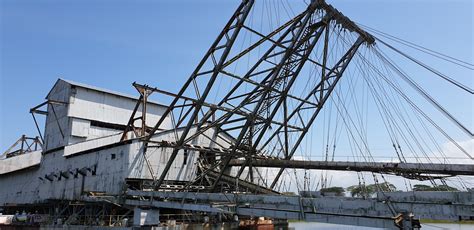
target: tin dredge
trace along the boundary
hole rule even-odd
[[[243,0],[195,70],[179,91],[174,93],[146,85],[133,83],[139,94],[138,98],[62,79],[58,80],[47,95],[45,102],[31,109],[35,123],[40,115],[45,115],[45,130],[37,126],[40,137],[30,138],[24,136],[1,156],[0,163],[0,185],[1,229],[18,226],[33,228],[55,228],[60,226],[102,228],[106,226],[164,228],[168,226],[204,228],[218,225],[227,228],[270,228],[287,226],[287,220],[299,220],[396,229],[416,229],[420,227],[419,219],[450,220],[473,219],[474,192],[470,191],[444,192],[408,192],[380,191],[374,197],[357,198],[325,195],[307,191],[294,195],[280,192],[281,179],[287,169],[309,169],[369,172],[394,175],[414,180],[427,180],[437,183],[450,176],[474,176],[474,165],[419,162],[409,163],[400,152],[398,163],[367,161],[301,160],[293,157],[329,98],[334,95],[336,86],[351,66],[357,66],[355,59],[364,60],[359,51],[363,48],[374,52],[388,65],[392,64],[376,47],[376,43],[383,42],[361,28],[324,1],[311,1],[306,9],[272,31],[265,33],[257,31],[246,23],[254,5],[254,0]],[[232,49],[244,31],[259,38],[240,50]],[[171,98],[166,105],[150,101],[151,94]],[[236,63],[243,58],[251,60],[249,67],[236,67]],[[457,126],[472,136],[471,132],[444,110]],[[261,174],[263,169],[272,169],[276,173],[270,178]],[[311,77],[300,74],[309,66],[315,70]],[[456,86],[472,94],[472,90],[454,81]],[[472,159],[470,154],[459,146],[460,150]],[[397,66],[391,66],[393,72],[397,72]]]

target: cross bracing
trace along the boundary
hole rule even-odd
[[[462,146],[409,95],[400,81],[395,79],[397,75],[461,130],[472,137],[471,130],[424,90],[387,55],[381,45],[396,51],[426,69],[430,70],[454,86],[472,94],[472,90],[467,86],[411,58],[379,38],[368,33],[365,26],[360,26],[323,1],[311,1],[302,12],[290,17],[269,29],[258,28],[254,24],[256,1],[242,1],[232,16],[189,78],[177,93],[135,83],[134,86],[146,95],[157,93],[171,98],[170,104],[163,117],[154,126],[137,128],[147,148],[171,148],[173,152],[162,173],[156,175],[155,186],[159,189],[166,180],[167,174],[177,155],[184,149],[201,152],[199,174],[194,182],[209,177],[208,172],[218,173],[213,178],[207,180],[209,190],[213,191],[219,187],[223,174],[262,185],[261,181],[268,180],[254,162],[259,156],[290,160],[303,152],[315,152],[305,146],[315,132],[323,133],[324,162],[335,158],[337,140],[345,133],[355,161],[363,161],[370,165],[377,165],[367,131],[368,117],[374,116],[366,111],[370,104],[380,117],[380,129],[385,129],[398,162],[405,163],[413,157],[419,165],[426,164],[426,168],[436,168],[436,158],[429,155],[434,151],[448,162],[449,158],[438,143],[438,134],[472,161],[471,151]],[[150,141],[153,135],[166,129],[162,125],[167,116],[171,117],[173,126],[169,130],[184,130],[166,144]],[[283,164],[264,185],[271,189],[281,186],[281,177],[287,172]],[[417,176],[400,172],[406,178],[434,181],[438,179],[443,180],[446,176]],[[207,150],[195,148],[199,138],[207,139],[214,146]],[[203,135],[206,131],[216,129],[215,135],[220,140],[215,142],[213,137]],[[362,100],[356,96],[356,87],[362,85],[364,90]],[[219,133],[230,136],[231,140],[220,138]],[[237,166],[228,164],[237,160],[241,163]],[[384,172],[374,166],[372,172]],[[220,141],[227,143],[230,147],[224,147]],[[248,39],[249,33],[254,39]],[[450,177],[456,173],[447,173]],[[370,96],[374,101],[368,102]]]

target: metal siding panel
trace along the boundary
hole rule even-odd
[[[39,165],[41,161],[41,151],[36,151],[28,153],[8,158],[2,159],[0,161],[0,175],[16,171],[34,166]]]
[[[71,133],[72,136],[81,137],[87,137],[89,136],[90,122],[91,121],[76,118],[72,118],[71,120],[72,124]]]

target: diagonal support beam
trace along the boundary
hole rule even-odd
[[[319,99],[320,106],[317,107],[316,110],[308,121],[304,130],[300,135],[295,143],[293,148],[288,154],[287,159],[291,159],[296,151],[298,146],[304,138],[306,134],[318,115],[322,108],[324,104],[327,100],[336,86],[338,82],[341,78],[348,65],[356,53],[360,45],[364,43],[364,39],[360,36],[358,39],[346,53],[337,63],[326,76],[327,88],[323,88],[323,84],[318,84],[314,91],[315,93],[321,91],[326,91],[323,98]],[[279,171],[271,186],[272,189],[276,185],[284,170],[284,166]],[[332,79],[332,82],[328,81]]]
[[[240,5],[221,33],[186,83],[177,95],[182,96],[187,91],[191,84],[195,84],[196,77],[207,74],[209,78],[208,84],[200,96],[198,94],[198,100],[194,107],[194,109],[189,118],[187,124],[180,137],[177,144],[181,146],[185,143],[186,138],[192,127],[214,83],[221,70],[240,31],[254,3],[254,0],[245,0]],[[169,159],[156,184],[157,189],[162,184],[178,153],[179,148],[175,148],[169,158]],[[180,98],[176,97],[157,123],[146,140],[148,141],[154,133],[159,127],[167,116],[171,114],[174,107]],[[205,63],[211,60],[215,63],[215,65],[211,73],[202,69]],[[219,57],[217,64],[216,61],[216,57]]]

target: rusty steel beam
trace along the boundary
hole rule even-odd
[[[404,176],[409,175],[419,175],[428,174],[447,175],[452,176],[457,175],[474,176],[474,164],[450,164],[428,163],[399,163],[377,162],[359,162],[337,161],[316,161],[296,160],[274,159],[253,159],[251,164],[255,167],[282,168],[312,169],[325,170],[368,172],[376,172],[392,174]],[[241,166],[245,164],[245,160],[234,159],[230,161],[229,166]]]

